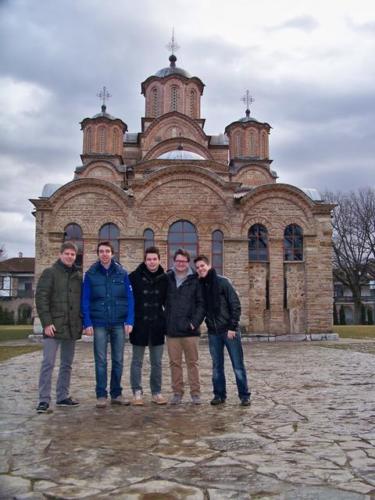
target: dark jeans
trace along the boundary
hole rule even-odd
[[[236,331],[236,335],[234,339],[228,339],[227,333],[219,334],[211,334],[208,332],[209,347],[213,365],[212,379],[214,396],[225,400],[227,395],[226,390],[226,385],[224,361],[224,346],[226,347],[230,358],[235,376],[239,399],[250,398],[250,392],[248,386],[246,372],[244,364],[243,352],[240,333]]]
[[[96,381],[96,398],[107,398],[107,347],[109,339],[111,347],[111,359],[112,363],[110,385],[110,394],[113,399],[122,394],[121,380],[123,369],[123,363],[125,340],[124,326],[122,325],[107,327],[94,327],[94,350]]]

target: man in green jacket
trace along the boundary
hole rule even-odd
[[[61,247],[59,258],[52,266],[44,270],[38,282],[36,292],[36,307],[43,329],[43,357],[39,380],[39,403],[36,412],[43,413],[49,411],[51,396],[51,380],[56,358],[58,347],[60,347],[60,367],[56,386],[57,406],[72,407],[80,404],[69,396],[70,380],[76,340],[81,337],[82,326],[80,310],[82,275],[75,265],[77,253],[77,246],[71,242],[64,242]]]

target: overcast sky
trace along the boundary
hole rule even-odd
[[[34,221],[30,199],[40,196],[45,183],[64,183],[72,179],[75,167],[80,164],[82,138],[79,121],[101,110],[97,91],[105,84],[112,95],[106,110],[126,121],[130,132],[139,132],[144,110],[144,99],[140,92],[140,84],[149,76],[169,64],[167,46],[174,25],[176,40],[180,47],[177,64],[202,80],[206,85],[202,101],[202,115],[206,120],[205,131],[209,134],[222,133],[226,125],[244,115],[245,108],[240,99],[247,89],[255,99],[250,112],[257,119],[271,124],[270,155],[280,180],[301,187],[347,191],[374,184],[375,137],[375,4],[373,0],[221,0],[0,0],[0,244],[5,244],[9,258],[22,251],[25,256],[34,256]]]

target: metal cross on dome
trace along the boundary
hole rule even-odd
[[[108,92],[108,90],[106,86],[102,86],[104,87],[97,93],[97,97],[102,100],[102,106],[105,106],[106,104],[106,100],[113,96]]]
[[[175,40],[174,31],[174,27],[172,30],[172,36],[171,40],[166,46],[166,48],[171,52],[172,56],[180,47]]]
[[[250,104],[256,100],[250,95],[249,89],[248,91],[247,89],[245,94],[241,99],[241,101],[245,103],[247,107],[247,110],[250,110]]]

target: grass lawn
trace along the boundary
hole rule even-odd
[[[375,339],[375,325],[344,325],[342,326],[334,325],[333,331],[339,334],[340,338],[363,339]]]
[[[0,325],[0,341],[10,340],[27,339],[28,335],[32,333],[32,325]]]
[[[32,352],[36,351],[41,349],[43,347],[40,345],[22,346],[1,346],[0,344],[0,362],[7,360],[13,357]]]

